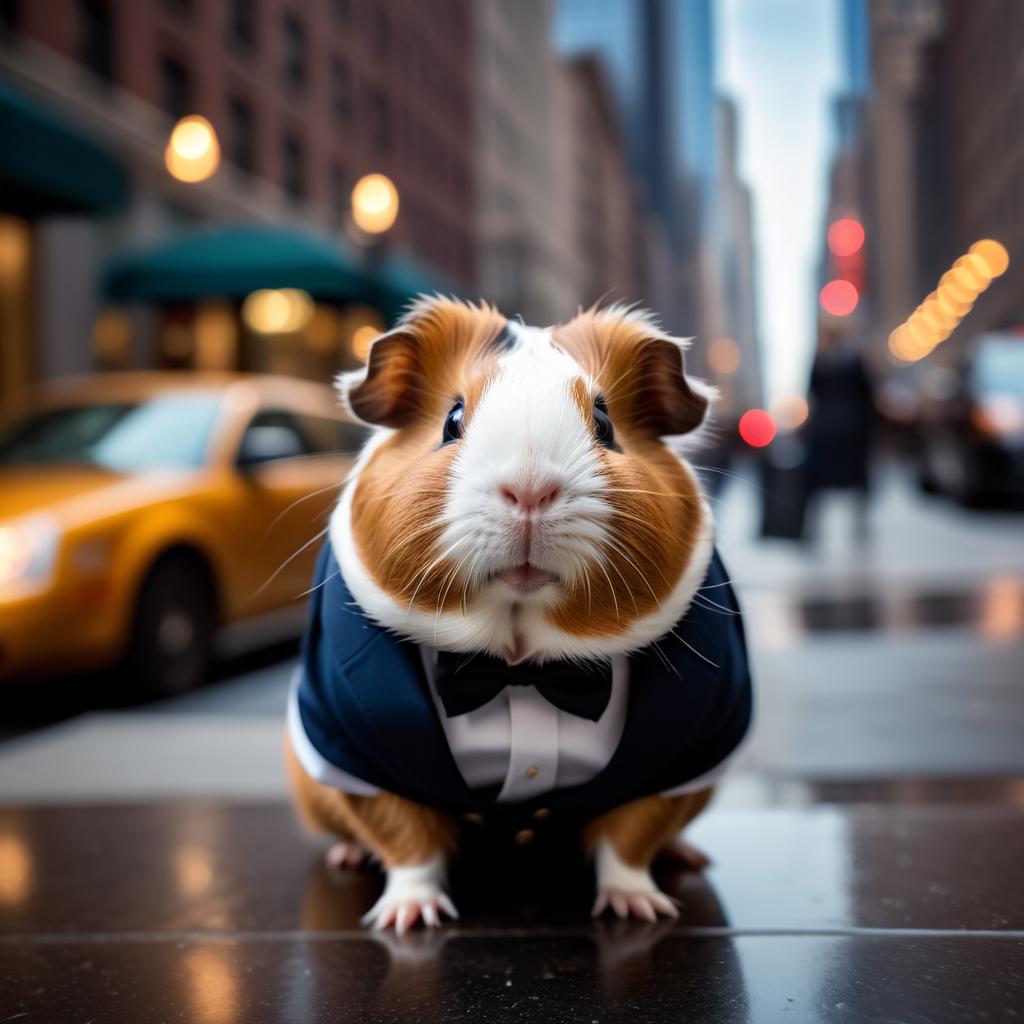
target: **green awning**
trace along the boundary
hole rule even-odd
[[[204,231],[175,239],[151,248],[123,253],[108,266],[104,280],[104,292],[115,301],[190,302],[215,295],[240,299],[253,291],[268,288],[300,288],[318,298],[355,301],[364,298],[371,285],[364,271],[337,246],[311,234],[275,227],[242,226]]]
[[[30,217],[51,213],[104,213],[123,207],[127,194],[127,181],[121,165],[106,151],[20,92],[0,81],[0,211]]]
[[[301,288],[320,300],[364,303],[377,308],[391,321],[418,294],[452,290],[410,261],[393,259],[363,263],[324,238],[285,228],[258,226],[234,226],[189,234],[150,248],[122,253],[108,265],[102,287],[111,302],[192,302],[215,296],[241,299],[253,291],[266,288]]]

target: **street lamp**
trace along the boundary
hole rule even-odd
[[[381,173],[372,173],[364,176],[357,181],[352,191],[352,214],[355,225],[362,231],[370,235],[379,235],[389,230],[395,222],[399,208],[399,198],[397,189],[391,179]]]
[[[172,131],[165,152],[165,163],[168,171],[175,179],[188,183],[197,183],[210,177],[218,170],[221,155],[219,142],[212,124],[205,118],[199,115],[189,115],[179,120]]]

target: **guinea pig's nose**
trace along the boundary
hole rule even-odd
[[[540,485],[528,484],[504,484],[499,489],[499,493],[502,499],[510,506],[524,512],[540,511],[546,508],[558,497],[559,487],[554,483]]]

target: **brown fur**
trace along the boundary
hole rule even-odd
[[[712,796],[712,788],[672,797],[652,795],[635,800],[614,809],[590,823],[584,831],[583,840],[586,851],[591,854],[602,839],[609,840],[619,858],[627,865],[638,868],[649,867],[657,853],[671,844],[683,828],[703,810]]]
[[[296,808],[301,819],[313,830],[326,832],[340,838],[358,840],[371,848],[387,868],[420,864],[439,853],[448,855],[454,852],[456,829],[451,819],[431,809],[387,792],[371,797],[353,796],[316,782],[303,770],[286,736],[285,741],[285,762]]]

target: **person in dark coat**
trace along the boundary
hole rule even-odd
[[[874,411],[872,383],[860,349],[852,339],[835,333],[824,333],[812,367],[808,397],[811,411],[806,430],[807,455],[806,470],[806,491],[811,508],[818,503],[817,497],[826,490],[848,490],[853,492],[856,505],[855,533],[859,541],[867,539],[870,484],[869,461]]]

